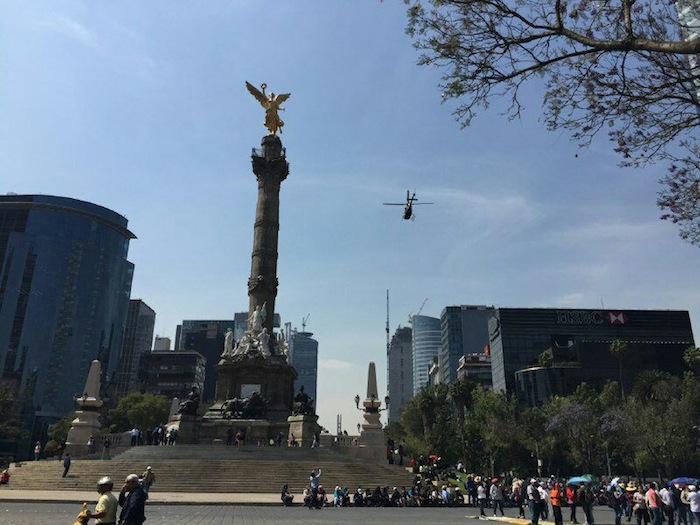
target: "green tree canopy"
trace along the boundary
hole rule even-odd
[[[103,426],[108,428],[112,432],[121,432],[129,430],[135,426],[141,430],[165,423],[169,414],[170,404],[169,400],[164,396],[159,396],[151,394],[131,393],[122,398],[115,409],[108,410],[107,414],[103,416]]]

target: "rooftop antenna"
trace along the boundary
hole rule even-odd
[[[307,314],[302,320],[302,332],[306,332],[306,326],[310,317],[310,314]]]

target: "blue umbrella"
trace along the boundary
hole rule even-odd
[[[684,477],[680,477],[674,479],[669,482],[669,485],[676,484],[693,484],[697,483],[697,479],[693,478]]]
[[[585,483],[589,483],[593,480],[589,477],[585,476],[576,476],[578,477],[573,477],[568,480],[567,484],[576,484]]]

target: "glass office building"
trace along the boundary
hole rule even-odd
[[[516,392],[516,371],[535,367],[542,352],[560,349],[576,349],[576,355],[568,360],[576,363],[580,368],[577,381],[601,383],[609,379],[617,380],[619,376],[619,365],[617,360],[609,351],[610,344],[616,339],[625,342],[630,350],[625,357],[624,374],[625,389],[629,391],[636,376],[642,370],[657,369],[679,375],[684,371],[683,352],[689,346],[695,346],[688,311],[618,310],[582,310],[526,308],[498,308],[489,322],[493,386],[494,390]]]
[[[429,368],[434,357],[438,356],[441,342],[441,326],[440,319],[422,315],[414,315],[412,318],[412,345],[413,377],[413,395],[417,394],[428,382],[428,376]]]
[[[156,313],[142,299],[131,299],[129,305],[125,329],[125,333],[119,358],[119,368],[116,383],[116,391],[119,396],[140,390],[146,379],[147,371],[145,361],[151,351],[152,347]]]
[[[317,390],[318,364],[318,342],[312,338],[313,333],[292,331],[288,342],[289,346],[289,363],[296,369],[298,376],[294,383],[294,388],[295,396],[301,386],[304,386],[305,393],[311,397],[314,401],[314,408],[318,407]]]
[[[82,393],[91,361],[97,359],[102,363],[102,385],[113,379],[117,370],[132,282],[133,266],[127,259],[129,241],[135,237],[127,228],[127,218],[99,205],[70,198],[40,195],[12,195],[0,196],[0,374],[13,385],[24,405],[20,409],[33,431],[32,440],[41,436],[47,425],[74,409],[73,397]]]
[[[388,415],[388,422],[400,421],[404,405],[413,395],[413,370],[412,347],[412,329],[408,327],[399,327],[391,339],[387,357],[387,389],[390,400]]]
[[[448,306],[441,312],[441,327],[442,335],[439,356],[439,379],[441,383],[449,384],[457,381],[457,374],[460,364],[460,358],[465,355],[472,355],[484,354],[488,345],[489,334],[488,329],[488,321],[495,308],[481,305],[462,305],[460,306]]]

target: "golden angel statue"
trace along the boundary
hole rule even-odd
[[[291,96],[291,94],[286,94],[276,95],[271,92],[267,95],[265,92],[267,85],[263,83],[261,86],[262,92],[246,81],[246,86],[248,90],[260,103],[265,110],[266,114],[264,123],[265,127],[269,130],[271,135],[275,136],[278,130],[281,134],[284,123],[279,116],[278,111],[285,111],[279,106]]]

